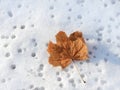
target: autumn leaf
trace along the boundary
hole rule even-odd
[[[49,58],[49,63],[53,65],[54,66],[61,66],[63,68],[67,67],[72,61],[73,60],[87,60],[88,58],[88,51],[87,46],[84,39],[82,35],[82,32],[77,31],[69,35],[71,36],[68,37],[65,32],[61,31],[57,33],[56,38],[56,44],[50,41],[48,45],[48,49],[47,50],[50,55]]]

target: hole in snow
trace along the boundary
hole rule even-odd
[[[36,56],[36,53],[32,52],[34,53],[31,53],[31,56],[34,57]]]
[[[21,27],[21,29],[25,29],[25,25],[21,25],[20,29]]]
[[[14,64],[13,64],[9,67],[13,70],[16,69],[16,65]]]
[[[10,53],[8,51],[5,55],[5,57],[10,57]]]
[[[57,81],[61,81],[61,77],[59,77],[58,76]]]
[[[15,39],[17,37],[15,35],[11,35],[11,39]]]
[[[8,13],[9,17],[13,17],[13,15],[11,11],[6,12]]]
[[[62,89],[63,85],[62,82],[61,84],[60,82],[59,87],[61,87]]]

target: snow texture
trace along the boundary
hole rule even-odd
[[[120,90],[120,0],[0,0],[0,90]],[[81,82],[79,75],[72,63],[63,70],[59,67],[54,67],[48,63],[48,59],[49,55],[46,50],[47,49],[47,45],[50,40],[55,41],[55,34],[61,30],[65,31],[68,35],[73,32],[77,30],[83,32],[83,34],[89,50],[89,60],[83,62],[79,61],[75,61],[75,63],[78,67],[80,71],[82,77],[86,82],[84,86]]]

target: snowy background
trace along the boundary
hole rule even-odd
[[[120,0],[0,0],[0,90],[120,90]],[[86,84],[82,85],[80,81],[79,75],[75,68],[71,63],[67,68],[63,70],[59,67],[54,67],[48,63],[48,59],[49,55],[46,50],[49,40],[55,41],[55,34],[61,30],[65,31],[68,35],[73,32],[77,30],[82,31],[89,50],[89,60],[84,62],[75,62],[79,69],[81,73],[82,79],[86,80]]]

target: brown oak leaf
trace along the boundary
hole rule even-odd
[[[49,63],[53,65],[54,66],[62,66],[60,67],[64,68],[69,65],[72,61],[73,60],[84,60],[88,59],[88,51],[87,46],[84,39],[82,35],[82,32],[77,31],[72,33],[72,35],[71,33],[69,37],[68,37],[65,32],[61,31],[57,33],[56,38],[56,44],[50,41],[48,45],[48,49],[47,50],[50,55],[49,58]]]

